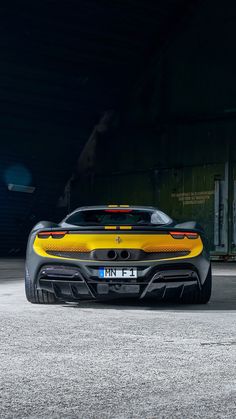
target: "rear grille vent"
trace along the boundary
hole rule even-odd
[[[47,254],[54,256],[62,257],[67,258],[71,258],[85,260],[90,260],[91,258],[91,252],[85,252],[67,251],[53,251],[49,250],[48,249]]]
[[[188,250],[183,250],[181,251],[176,251],[166,252],[168,251],[162,252],[156,252],[146,253],[146,255],[145,259],[148,260],[162,259],[178,257],[190,255],[190,251]]]
[[[123,261],[127,260],[132,261],[138,261],[166,259],[170,258],[181,257],[186,256],[190,254],[189,250],[168,251],[156,252],[146,252],[141,250],[129,249],[125,249],[126,253],[124,253],[124,249],[112,250],[115,256],[111,258],[111,249],[102,249],[90,252],[63,251],[56,251],[48,250],[47,253],[49,255],[66,258],[85,260],[108,261]],[[128,253],[129,257],[126,257]]]

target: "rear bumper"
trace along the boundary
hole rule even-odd
[[[181,297],[195,288],[200,289],[206,278],[209,269],[210,263],[207,255],[203,253],[196,257],[183,260],[177,260],[139,263],[135,262],[119,263],[97,262],[88,264],[88,262],[60,260],[39,257],[34,253],[27,260],[27,268],[32,279],[33,278],[38,289],[46,290],[55,294],[57,298],[65,301],[88,300],[103,300],[121,298],[135,298],[141,300],[148,297],[158,299],[166,298],[168,299],[176,295]],[[137,267],[138,273],[138,277],[134,279],[125,279],[119,280],[101,279],[97,276],[99,267],[104,266],[114,267],[118,265],[124,267],[130,266]]]
[[[132,297],[142,299],[146,297],[164,298],[170,298],[178,293],[179,297],[195,288],[201,288],[200,278],[195,271],[188,269],[183,269],[179,271],[174,270],[167,271],[159,270],[148,280],[136,280],[131,282],[122,280],[118,281],[94,279],[86,279],[75,271],[75,278],[69,278],[54,276],[51,271],[50,275],[40,275],[38,279],[38,288],[46,290],[55,294],[58,299],[69,301],[91,299],[98,299],[102,300],[106,299],[125,298]],[[47,268],[42,271],[47,271]]]

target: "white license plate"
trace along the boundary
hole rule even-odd
[[[137,268],[127,267],[129,268],[123,268],[109,267],[105,267],[103,268],[99,268],[99,278],[128,278],[132,279],[133,278],[137,278]]]

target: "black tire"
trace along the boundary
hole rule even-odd
[[[212,276],[211,267],[210,267],[205,281],[200,290],[199,289],[191,292],[191,293],[184,295],[182,300],[181,301],[182,303],[187,304],[207,304],[209,301],[211,297],[212,285]]]
[[[44,290],[37,290],[35,284],[31,279],[31,278],[26,268],[25,275],[25,291],[26,297],[28,301],[34,304],[56,304],[58,301],[53,293],[48,292]]]

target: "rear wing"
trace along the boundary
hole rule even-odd
[[[112,233],[116,232],[119,234],[125,233],[134,234],[136,233],[141,234],[165,234],[170,235],[175,238],[179,238],[180,239],[186,236],[189,238],[196,238],[200,235],[203,235],[203,231],[199,229],[187,229],[163,226],[77,226],[79,227],[68,228],[56,227],[50,228],[38,229],[37,232],[38,236],[44,238],[51,236],[59,237],[63,236],[67,234],[75,234],[84,233],[89,234],[101,232],[102,233]]]

